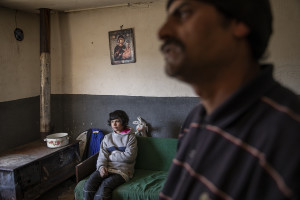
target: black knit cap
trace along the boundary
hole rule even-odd
[[[250,33],[248,36],[248,40],[251,46],[252,50],[253,57],[258,60],[262,57],[268,44],[270,37],[272,33],[272,24],[273,18],[269,0],[195,0],[200,1],[206,3],[214,5],[224,16],[231,18],[236,19],[243,22],[250,27]],[[177,0],[168,0],[167,7],[168,9],[172,2]]]

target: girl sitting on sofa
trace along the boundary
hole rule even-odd
[[[90,200],[94,199],[97,200],[110,200],[112,197],[112,193],[113,189],[129,180],[133,177],[134,171],[135,160],[137,155],[137,141],[133,129],[128,126],[129,119],[127,113],[121,110],[117,110],[109,114],[108,125],[112,127],[113,132],[106,135],[105,136],[101,143],[99,154],[97,162],[96,171],[93,173],[91,175],[87,181],[84,186],[84,200]]]

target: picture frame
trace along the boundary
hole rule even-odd
[[[134,39],[134,35],[133,28],[127,28],[129,29],[124,29],[112,31],[108,32],[109,38],[110,53],[111,63],[112,65],[134,63],[136,62],[135,48]]]

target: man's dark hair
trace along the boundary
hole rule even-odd
[[[195,0],[198,1],[202,1],[202,2],[214,5],[220,13],[222,13],[225,17],[238,20],[245,23],[249,28],[250,32],[247,38],[251,47],[253,59],[259,60],[263,55],[267,47],[270,37],[272,33],[272,24],[273,18],[269,0]],[[174,0],[169,0],[167,4],[167,8],[168,8]]]
[[[113,112],[112,112],[109,114],[108,125],[111,126],[111,121],[116,119],[120,119],[123,127],[126,127],[128,125],[129,119],[128,115],[122,110],[117,110]]]

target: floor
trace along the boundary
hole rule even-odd
[[[74,189],[76,185],[76,181],[75,177],[72,177],[68,179],[60,184],[61,185],[56,186],[48,191],[38,198],[38,200],[74,200]]]

